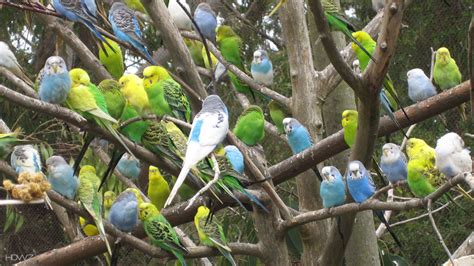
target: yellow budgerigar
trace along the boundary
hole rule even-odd
[[[154,166],[149,166],[149,181],[147,195],[148,197],[158,210],[160,210],[163,208],[164,204],[170,193],[170,189],[168,183],[162,175],[159,169]]]
[[[142,115],[146,113],[149,108],[149,103],[148,96],[143,86],[143,82],[141,78],[134,74],[127,74],[122,76],[119,80],[120,85],[122,86],[121,91],[126,98],[130,105],[134,107],[137,112]]]

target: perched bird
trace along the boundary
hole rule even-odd
[[[372,7],[375,12],[377,12],[384,8],[385,4],[385,0],[372,0]]]
[[[283,123],[285,131],[288,141],[288,143],[293,153],[296,154],[301,152],[307,149],[312,146],[313,142],[310,135],[308,130],[297,120],[295,118],[291,118],[287,117],[287,118],[283,119]],[[312,169],[321,182],[323,179],[316,166],[312,168]]]
[[[122,41],[130,44],[144,55],[151,64],[156,64],[152,57],[148,51],[144,43],[138,21],[135,15],[133,10],[129,9],[124,3],[120,2],[114,2],[111,7],[109,11],[108,19],[111,24],[113,32],[116,37]]]
[[[271,86],[273,83],[273,68],[272,63],[266,51],[262,49],[254,51],[253,58],[251,65],[251,73],[253,78],[257,83],[262,84],[266,86]]]
[[[183,183],[190,169],[200,161],[210,154],[215,149],[217,145],[223,141],[229,129],[228,114],[227,108],[218,95],[210,95],[204,100],[202,109],[194,118],[187,145],[186,153],[181,171],[165,204],[165,207],[171,204],[179,188]]]
[[[194,223],[201,243],[206,246],[217,248],[222,255],[227,259],[230,264],[234,266],[237,265],[233,258],[231,254],[231,249],[227,245],[227,240],[226,240],[222,226],[214,221],[209,221],[210,210],[205,206],[200,206],[194,218]]]
[[[355,110],[345,110],[342,114],[342,119],[341,123],[343,128],[343,134],[345,143],[350,147],[354,145],[356,138],[357,131],[358,125],[358,112]]]
[[[113,78],[118,79],[123,75],[124,71],[124,61],[122,51],[118,43],[108,38],[105,38],[110,47],[104,43],[99,48],[99,58],[100,62],[104,65],[107,70],[112,76]]]
[[[209,70],[215,70],[217,65],[219,62],[217,58],[212,53],[208,54],[210,55],[211,63],[209,61],[205,47],[202,44],[201,49],[201,56],[203,60],[205,68]]]
[[[128,233],[133,231],[135,227],[138,223],[138,201],[134,193],[126,190],[121,193],[115,200],[112,205],[109,212],[108,219],[112,224],[120,230]]]
[[[222,25],[217,28],[217,43],[219,44],[219,48],[222,55],[228,62],[234,65],[242,71],[246,72],[243,59],[242,58],[242,39],[234,32],[230,26]],[[242,93],[251,94],[254,99],[255,99],[254,93],[249,86],[239,80],[235,74],[229,72],[228,74],[231,82],[238,92]]]
[[[144,229],[152,245],[157,246],[167,251],[172,253],[179,261],[181,265],[186,266],[186,262],[182,254],[186,254],[188,251],[180,242],[177,235],[175,231],[171,225],[166,219],[152,203],[141,203],[139,206],[139,215],[140,219],[143,223]]]
[[[188,98],[179,84],[173,79],[165,68],[160,66],[149,66],[144,69],[143,74],[144,78],[143,81],[143,85],[148,96],[151,109],[156,115],[161,117],[166,114],[183,121],[190,122],[191,118],[191,110]]]
[[[404,153],[400,149],[398,145],[391,143],[385,143],[382,148],[382,154],[380,162],[380,166],[382,170],[392,184],[394,184],[400,181],[407,179],[407,159]]]
[[[41,160],[40,156],[38,152],[33,146],[28,144],[29,145],[21,145],[15,146],[11,155],[11,167],[19,174],[26,172],[27,173],[36,173],[41,172],[42,167]]]
[[[30,86],[32,87],[33,83],[29,77],[25,74],[25,72],[21,66],[18,62],[14,54],[10,49],[8,45],[4,42],[0,41],[0,66],[2,66],[6,68],[14,74],[25,82]]]
[[[31,141],[23,140],[19,139],[18,136],[20,132],[18,131],[14,131],[16,132],[6,133],[0,133],[0,159],[5,159],[12,151],[16,145],[27,144],[32,143]],[[0,122],[2,121],[1,119]]]
[[[71,200],[74,200],[76,195],[77,189],[79,184],[77,178],[74,174],[73,168],[67,163],[63,157],[59,156],[52,156],[46,160],[46,164],[48,171],[48,180],[51,185],[51,187],[54,191]]]
[[[39,84],[39,96],[40,100],[51,103],[57,104],[61,104],[66,101],[71,88],[72,84],[65,61],[61,57],[57,56],[52,56],[47,59],[44,67],[42,71],[41,78]]]
[[[209,4],[202,2],[196,8],[194,15],[194,19],[200,31],[204,37],[214,43],[216,42],[216,37],[217,19],[216,15]]]
[[[147,194],[148,197],[158,210],[161,210],[164,206],[164,204],[170,193],[170,189],[168,183],[162,175],[160,171],[157,167],[151,166],[149,168],[149,174],[148,178],[149,180]]]
[[[419,102],[427,99],[437,94],[436,89],[431,81],[425,74],[423,70],[418,68],[408,70],[407,74],[408,90],[408,95],[410,99],[414,102]]]
[[[282,134],[285,132],[283,123],[283,119],[287,116],[280,105],[275,101],[271,100],[268,105],[270,116],[273,122],[277,128],[278,129],[278,133]]]
[[[192,22],[185,12],[177,2],[177,0],[170,0],[168,5],[168,9],[173,20],[178,29],[182,30],[191,31],[193,26]],[[180,0],[180,2],[186,9],[190,14],[190,8],[186,1],[187,0]]]
[[[435,166],[435,153],[436,155],[435,149],[428,145],[424,140],[416,138],[410,138],[407,142],[407,147],[406,149],[409,160],[412,160],[419,159],[423,161],[424,166],[431,168]]]
[[[126,100],[120,90],[120,84],[116,81],[112,79],[106,79],[101,81],[97,87],[103,95],[107,106],[108,113],[116,120],[120,120],[124,112],[126,104]]]
[[[453,132],[451,132],[446,134],[437,140],[437,144],[435,150],[435,160],[436,168],[442,173],[449,179],[454,177],[462,173],[468,172],[471,173],[472,171],[472,161],[469,150],[464,147],[464,142],[460,136]]]
[[[204,67],[204,59],[202,55],[203,44],[200,42],[199,41],[187,38],[183,38],[185,43],[189,50],[192,58],[195,64],[198,66]]]
[[[247,145],[252,146],[256,145],[262,141],[264,137],[264,115],[262,110],[259,106],[253,105],[249,105],[239,117],[233,130],[233,133],[243,142]]]
[[[123,154],[118,163],[116,167],[117,167],[118,171],[126,177],[130,179],[135,181],[139,179],[138,178],[140,171],[140,164],[139,160],[131,156],[127,153]]]
[[[346,191],[345,184],[343,180],[342,176],[337,168],[333,166],[324,166],[321,171],[323,179],[321,183],[320,190],[320,195],[323,201],[323,207],[326,208],[336,207],[345,203],[346,195]]]
[[[149,98],[146,91],[143,85],[143,80],[134,74],[127,74],[118,79],[121,87],[121,91],[130,105],[141,115],[145,115],[150,108]]]
[[[435,150],[427,144],[423,139],[411,138],[407,142],[407,152],[409,160],[407,165],[408,175],[407,173],[408,186],[415,196],[420,197],[424,197],[435,191],[435,187],[439,186],[443,182],[440,176],[435,171]]]
[[[96,175],[96,171],[94,167],[90,165],[85,165],[80,169],[79,176],[79,183],[78,196],[79,200],[84,207],[87,211],[92,217],[103,241],[105,241],[109,254],[112,254],[112,251],[108,242],[105,231],[102,218],[102,194],[98,190],[99,185],[100,181],[99,177]]]
[[[243,155],[237,147],[233,145],[228,145],[224,147],[225,153],[225,154],[233,169],[240,174],[244,174],[244,168],[245,168]]]
[[[434,66],[433,75],[434,80],[441,90],[446,90],[456,86],[462,82],[462,76],[460,71],[457,65],[455,60],[452,58],[448,49],[444,47],[442,47],[437,50],[436,54],[436,58]]]
[[[346,176],[346,180],[348,189],[351,195],[355,202],[360,203],[364,202],[372,196],[375,192],[376,188],[370,174],[366,169],[364,165],[359,161],[356,160],[349,162],[348,169]],[[399,247],[402,247],[401,243],[396,236],[390,226],[388,222],[385,218],[382,211],[372,211],[386,227],[390,234],[393,238]]]

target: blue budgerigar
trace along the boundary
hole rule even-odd
[[[56,104],[61,104],[66,101],[68,95],[71,88],[72,84],[65,61],[61,57],[57,56],[52,56],[47,59],[44,67],[41,72],[41,77],[39,87],[39,98],[43,101]]]
[[[437,94],[436,89],[432,82],[426,75],[422,69],[416,68],[408,71],[407,73],[408,91],[408,95],[410,99],[414,102],[419,102],[427,99]]]
[[[233,145],[228,145],[224,147],[225,153],[225,154],[227,158],[231,164],[232,168],[240,174],[244,174],[244,159],[243,155],[237,147]]]
[[[133,10],[129,9],[124,3],[120,2],[114,2],[111,7],[109,11],[108,19],[111,24],[114,35],[119,39],[130,44],[146,56],[147,60],[153,64],[156,64],[152,57],[148,51],[145,45],[137,18]]]
[[[380,167],[391,183],[394,184],[400,181],[407,179],[407,159],[404,153],[400,149],[398,145],[391,143],[385,143],[382,148],[382,154],[380,162]]]
[[[227,108],[218,95],[209,95],[204,101],[200,112],[194,118],[190,134],[188,140],[186,152],[181,171],[165,204],[165,207],[169,206],[183,183],[190,169],[200,161],[210,154],[225,138],[229,128],[228,113]]]
[[[42,167],[41,160],[40,156],[38,152],[33,146],[28,144],[29,145],[21,145],[15,146],[13,151],[11,155],[11,166],[18,174],[27,172],[28,173],[36,173],[41,172]]]
[[[313,143],[310,135],[308,130],[297,120],[295,118],[291,118],[287,117],[288,118],[283,119],[283,123],[285,132],[288,140],[288,143],[293,153],[296,154],[301,152],[309,148]],[[321,175],[316,167],[312,167],[313,170],[321,182],[323,180]]]
[[[59,156],[52,156],[46,160],[46,164],[48,172],[48,180],[51,186],[54,191],[71,200],[74,200],[75,198],[78,186],[78,180],[74,173],[73,168],[67,163],[63,157]]]
[[[121,158],[118,163],[117,166],[118,171],[128,178],[132,180],[138,180],[138,178],[140,171],[140,163],[138,159],[134,158],[127,153],[125,153]]]
[[[273,83],[273,68],[272,63],[265,50],[260,49],[255,51],[253,55],[253,59],[251,65],[251,73],[253,78],[257,83],[262,84],[266,86],[271,86]]]
[[[194,19],[196,23],[204,37],[214,43],[216,42],[216,36],[217,18],[215,13],[212,9],[210,5],[204,2],[198,5],[194,13]]]
[[[134,193],[130,190],[126,190],[121,193],[115,200],[112,205],[109,212],[108,220],[116,227],[120,230],[124,232],[132,232],[138,223],[138,201]]]
[[[375,185],[372,178],[370,174],[366,169],[364,165],[359,161],[356,160],[349,162],[348,169],[346,175],[346,180],[348,189],[350,194],[356,203],[361,203],[368,199],[375,193],[376,189]],[[397,245],[401,247],[401,244],[391,228],[388,222],[385,218],[382,211],[374,211],[374,213],[385,226],[397,244]]]
[[[322,170],[323,181],[321,182],[320,191],[320,195],[323,201],[323,207],[326,208],[336,207],[345,203],[346,195],[346,190],[344,181],[342,176],[337,168],[333,166],[324,166]]]

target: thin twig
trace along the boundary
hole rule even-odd
[[[403,139],[402,144],[400,146],[400,150],[402,151],[404,150],[407,143],[408,139],[413,131],[417,124],[414,124],[410,126],[406,133],[406,135]]]
[[[449,258],[452,264],[453,265],[454,265],[454,261],[453,260],[452,255],[444,241],[442,236],[436,225],[435,221],[432,215],[431,208],[432,199],[428,199],[427,207],[429,218],[432,224],[432,226],[436,233],[440,242],[448,255]]]
[[[434,66],[436,51],[432,48],[434,47],[430,47],[431,51],[431,56],[430,73],[430,80],[433,81]]]

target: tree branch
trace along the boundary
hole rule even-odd
[[[5,68],[0,66],[0,74],[4,76],[9,80],[16,86],[26,95],[30,97],[37,98],[38,98],[38,94],[27,84],[21,79]]]
[[[474,76],[474,16],[473,16],[470,23],[468,37],[469,38],[468,45],[468,65],[470,76],[470,80],[473,80]],[[472,83],[471,86],[471,114],[473,120],[474,118],[474,83]]]

